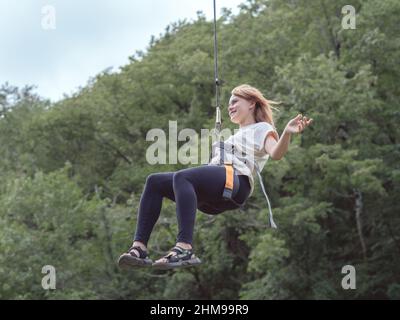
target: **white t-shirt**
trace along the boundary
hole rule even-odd
[[[265,139],[270,132],[272,131],[277,140],[279,140],[279,135],[272,125],[266,122],[258,122],[240,128],[235,130],[235,134],[230,136],[227,140],[224,141],[226,149],[230,149],[234,145],[234,153],[232,154],[230,150],[226,150],[224,154],[225,161],[233,163],[233,167],[237,170],[238,175],[245,175],[249,177],[251,188],[249,196],[251,195],[254,189],[254,177],[256,174],[254,162],[256,162],[261,172],[265,164],[269,158],[269,156],[264,147]],[[215,154],[208,164],[209,165],[218,165],[220,162],[220,148],[216,147],[215,150]],[[212,145],[214,146],[218,146],[218,141]]]

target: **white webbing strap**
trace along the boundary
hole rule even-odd
[[[277,225],[275,223],[273,219],[273,215],[269,199],[268,197],[264,186],[262,177],[257,164],[258,163],[254,162],[256,171],[258,176],[259,182],[261,186],[263,193],[266,199],[268,204],[269,214],[269,227],[276,229],[277,229]]]

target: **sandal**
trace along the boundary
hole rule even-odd
[[[169,269],[181,267],[189,267],[201,264],[201,260],[193,254],[193,249],[185,249],[179,246],[175,246],[175,247],[171,249],[169,253],[162,258],[166,259],[166,262],[155,262],[152,264],[154,268],[166,270]]]
[[[125,269],[123,268],[132,267],[150,267],[153,263],[151,259],[148,257],[147,252],[138,246],[133,246],[125,253],[120,256],[118,262],[119,267]],[[139,253],[139,257],[137,254],[134,250],[135,250]]]

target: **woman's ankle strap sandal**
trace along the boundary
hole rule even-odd
[[[160,269],[165,269],[163,270],[181,267],[189,267],[201,264],[201,260],[193,254],[193,249],[185,249],[179,246],[176,246],[170,250],[168,254],[163,257],[164,261],[158,262],[153,263],[153,267]]]
[[[128,249],[128,251],[120,256],[118,262],[119,267],[123,268],[132,267],[148,267],[152,266],[153,261],[148,257],[147,251],[138,246],[132,246],[132,247]],[[136,250],[137,252],[133,251]]]
[[[142,259],[144,259],[148,257],[147,251],[142,249],[141,247],[137,246],[132,246],[132,247],[128,249],[127,253],[128,253],[133,256]],[[139,254],[139,256],[138,256],[134,250],[136,250]]]

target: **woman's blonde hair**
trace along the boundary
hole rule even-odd
[[[266,122],[272,125],[276,129],[274,124],[272,108],[278,111],[280,110],[271,106],[271,105],[275,104],[279,104],[282,102],[276,102],[271,100],[267,100],[259,90],[247,84],[243,84],[236,87],[232,90],[231,94],[242,98],[246,100],[251,102],[255,102],[255,118],[256,122]]]

